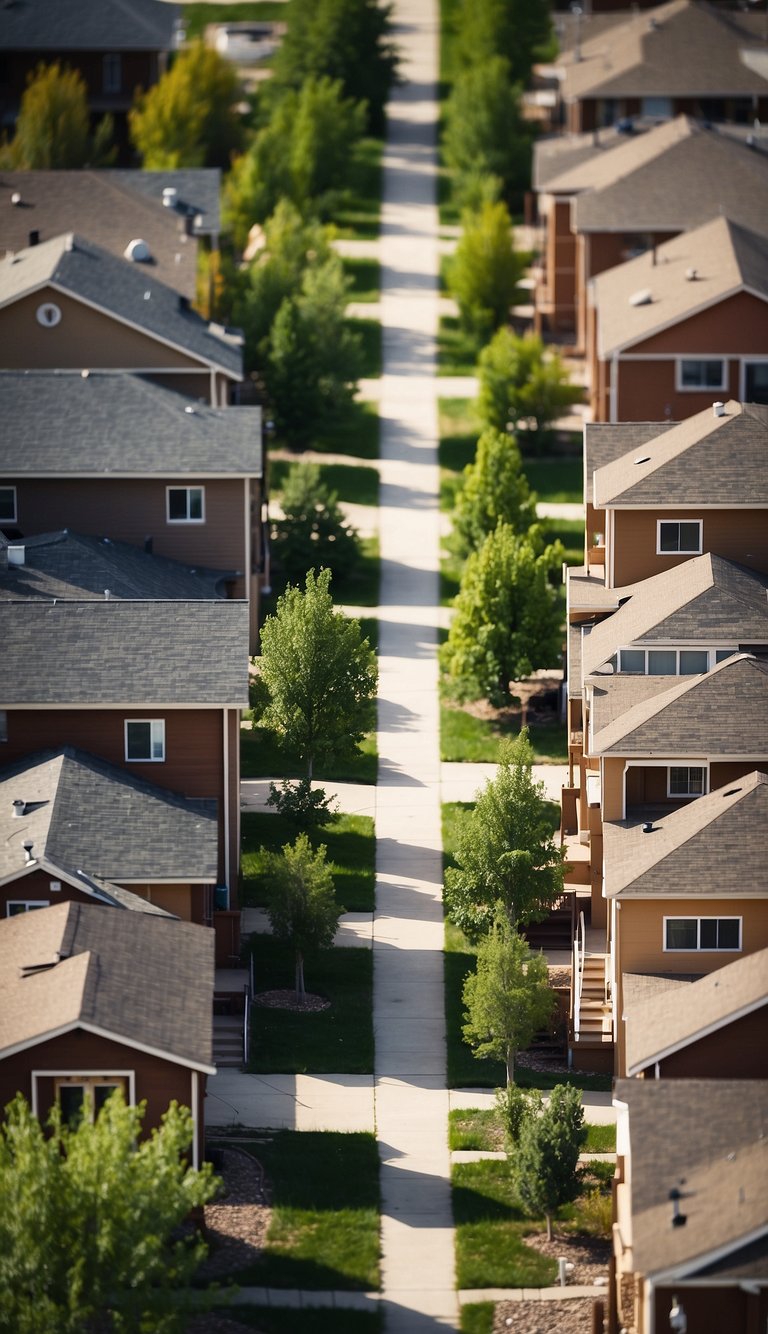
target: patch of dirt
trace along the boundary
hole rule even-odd
[[[607,1278],[611,1249],[609,1241],[583,1234],[566,1235],[557,1233],[551,1241],[547,1241],[546,1233],[526,1235],[525,1243],[541,1254],[556,1259],[564,1256],[568,1262],[574,1265],[574,1269],[568,1280],[570,1284],[582,1286],[595,1284],[597,1278]]]
[[[513,732],[519,731],[522,724],[522,705],[526,706],[528,723],[556,720],[556,709],[552,705],[552,692],[557,691],[563,675],[554,673],[550,676],[543,676],[513,684],[517,704],[495,708],[486,700],[473,701],[462,704],[446,700],[447,707],[461,710],[472,716],[493,723],[499,728]]]
[[[221,1149],[221,1166],[216,1170],[224,1182],[224,1192],[216,1200],[204,1206],[204,1231],[209,1244],[209,1254],[197,1273],[204,1280],[219,1279],[236,1272],[257,1261],[263,1249],[271,1217],[271,1193],[261,1164],[249,1154],[237,1148]]]
[[[296,992],[292,989],[280,989],[256,993],[253,998],[253,1004],[267,1008],[287,1010],[296,1013],[316,1013],[330,1008],[331,1001],[316,994],[307,993],[301,1001],[297,1000]]]
[[[509,1334],[510,1329],[514,1334],[591,1334],[593,1298],[576,1298],[559,1301],[531,1301],[496,1304],[492,1334]]]

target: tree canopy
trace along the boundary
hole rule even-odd
[[[522,264],[514,249],[509,212],[503,203],[486,201],[477,213],[465,212],[462,232],[449,271],[449,283],[457,302],[462,325],[480,339],[487,339],[499,325],[506,322],[522,272]]]
[[[525,728],[516,741],[501,743],[497,776],[481,790],[471,813],[460,831],[455,857],[456,865],[445,870],[445,898],[448,914],[472,941],[488,933],[502,910],[513,929],[545,915],[563,891],[563,860],[545,813],[542,784],[534,781],[532,774],[533,754]]]
[[[551,424],[571,406],[582,400],[582,389],[572,384],[561,358],[556,352],[545,350],[541,337],[535,334],[516,335],[508,327],[499,328],[489,343],[481,352],[478,365],[479,387],[478,409],[482,420],[495,430],[520,429],[534,445],[542,443]]]
[[[0,165],[15,170],[63,169],[107,166],[114,157],[112,143],[114,128],[112,116],[103,116],[92,135],[85,82],[79,72],[55,63],[48,66],[41,63],[30,76],[22,98],[13,140],[0,152]]]
[[[536,525],[525,535],[518,535],[510,524],[500,521],[479,549],[470,554],[464,570],[447,639],[439,652],[446,691],[459,700],[487,699],[494,706],[510,705],[514,697],[514,683],[529,677],[534,670],[557,664],[562,645],[561,612],[551,577],[561,569],[564,552],[559,541],[545,546]]]
[[[472,65],[458,75],[445,108],[444,154],[446,163],[456,177],[454,189],[460,203],[476,207],[480,192],[489,190],[488,177],[495,183],[491,188],[509,203],[516,203],[529,184],[532,148],[531,131],[522,118],[519,89],[512,84],[509,62],[497,55],[487,61]]]
[[[337,493],[324,484],[319,465],[296,463],[289,468],[281,497],[282,519],[275,522],[274,550],[290,579],[303,578],[310,568],[328,568],[335,579],[342,578],[355,563],[360,553],[360,543],[356,532],[346,520],[339,507]]]
[[[274,731],[287,750],[303,760],[309,780],[318,761],[350,755],[375,722],[377,679],[377,658],[362,634],[359,622],[334,610],[330,592],[330,571],[308,572],[304,589],[290,585],[278,602],[276,614],[267,618],[262,631],[259,676],[267,700],[255,722]]]
[[[552,24],[549,0],[461,0],[457,24],[457,47],[460,61],[465,65],[484,65],[496,55],[507,59],[511,81],[525,85],[528,81],[537,50],[546,47],[552,36]]]
[[[453,519],[453,547],[462,557],[479,548],[489,533],[494,531],[499,521],[506,523],[518,534],[525,534],[536,520],[536,504],[523,471],[520,453],[514,438],[505,432],[489,429],[481,433],[473,462],[465,467],[457,496]]]
[[[391,36],[391,7],[374,0],[291,0],[287,32],[275,58],[273,70],[273,85],[276,92],[286,87],[298,89],[307,78],[325,76],[341,82],[345,96],[367,104],[369,129],[375,133],[382,133],[385,125],[385,108],[397,66],[397,60]]]
[[[579,1154],[587,1137],[580,1091],[576,1088],[558,1084],[552,1091],[549,1101],[539,1115],[526,1118],[522,1126],[514,1166],[516,1184],[522,1205],[531,1216],[546,1215],[548,1241],[552,1239],[552,1216],[559,1207],[576,1199],[581,1187],[578,1170]]]
[[[267,877],[269,890],[268,913],[274,936],[292,946],[295,959],[295,986],[298,1001],[305,998],[304,964],[306,956],[332,945],[340,916],[344,910],[335,900],[333,876],[326,862],[326,846],[322,845],[314,852],[306,833],[301,833],[292,845],[285,844],[280,854],[268,854]]]
[[[138,95],[129,114],[129,126],[131,138],[146,170],[164,170],[210,166],[228,167],[231,155],[242,145],[242,125],[236,107],[241,92],[237,75],[231,64],[215,50],[198,41],[179,54],[170,68],[151,89]]]
[[[463,990],[463,999],[466,1009],[463,1033],[477,1058],[494,1057],[505,1062],[508,1087],[514,1083],[514,1063],[517,1052],[527,1048],[536,1034],[548,1023],[554,1009],[555,995],[549,986],[546,960],[541,952],[535,953],[511,925],[503,912],[495,920],[489,935],[480,942],[477,955],[477,970],[466,977]]]
[[[189,1283],[207,1249],[197,1235],[179,1235],[177,1230],[192,1210],[214,1197],[218,1185],[207,1163],[200,1171],[189,1167],[184,1157],[192,1138],[191,1112],[172,1102],[160,1127],[147,1138],[140,1138],[144,1106],[127,1108],[119,1091],[110,1097],[94,1122],[85,1116],[74,1130],[63,1123],[56,1107],[46,1128],[42,1127],[20,1094],[8,1105],[0,1139],[0,1328],[18,1334],[81,1334],[86,1330],[150,1330],[163,1334],[181,1334],[190,1310]]]

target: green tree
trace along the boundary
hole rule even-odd
[[[365,118],[365,104],[345,99],[340,81],[311,77],[298,90],[288,89],[276,103],[268,123],[259,131],[247,152],[236,160],[225,184],[224,195],[224,219],[238,247],[244,250],[253,222],[263,222],[276,208],[281,198],[290,198],[302,212],[310,210],[319,217],[328,216],[350,184],[354,165],[353,148],[363,133]]]
[[[330,592],[330,571],[324,569],[316,576],[313,570],[307,574],[304,590],[290,585],[278,602],[276,614],[267,618],[261,633],[260,684],[266,703],[257,709],[256,724],[272,729],[288,750],[301,758],[311,781],[315,763],[353,755],[358,744],[374,724],[377,683],[377,658],[362,634],[359,622],[334,610]]]
[[[522,469],[522,461],[515,439],[497,430],[487,429],[479,437],[474,461],[465,467],[454,511],[452,545],[457,554],[464,556],[479,548],[501,520],[519,534],[525,534],[536,521],[536,503]]]
[[[150,90],[138,94],[129,115],[129,127],[132,143],[142,158],[142,164],[145,170],[167,170],[189,167],[228,166],[231,154],[241,146],[243,130],[236,106],[241,94],[238,78],[231,64],[215,50],[198,41],[179,54],[171,67]]]
[[[0,1139],[0,1328],[18,1334],[80,1334],[84,1331],[152,1330],[167,1334],[184,1329],[191,1305],[189,1283],[207,1249],[201,1239],[177,1231],[193,1209],[214,1197],[218,1185],[207,1163],[200,1171],[189,1167],[184,1157],[191,1143],[193,1124],[190,1112],[172,1102],[159,1129],[140,1140],[145,1105],[127,1108],[119,1092],[109,1098],[94,1123],[84,1117],[74,1130],[64,1124],[55,1108],[45,1130],[20,1094],[8,1105]]]
[[[474,941],[489,932],[502,909],[512,929],[543,917],[563,892],[563,860],[547,820],[543,796],[543,784],[535,782],[532,775],[533,754],[525,728],[515,742],[505,741],[500,747],[498,773],[479,794],[474,808],[461,830],[455,855],[456,866],[445,870],[445,905],[452,920]]]
[[[486,202],[477,214],[465,213],[462,233],[449,272],[450,287],[457,301],[462,325],[479,339],[485,339],[508,318],[522,270],[521,262],[514,249],[509,213],[503,203]]]
[[[367,103],[369,129],[381,135],[385,127],[385,108],[397,66],[397,59],[391,37],[391,8],[374,0],[291,0],[287,32],[274,61],[273,80],[276,92],[286,87],[298,89],[309,76],[325,76],[341,82],[346,97]]]
[[[515,335],[509,328],[500,328],[479,356],[479,412],[483,423],[499,431],[518,429],[525,432],[527,438],[535,447],[543,442],[552,423],[575,403],[582,401],[582,389],[571,384],[565,366],[557,353],[545,350],[541,337],[535,334]]]
[[[457,21],[457,47],[460,61],[465,65],[486,65],[493,57],[502,56],[509,64],[511,81],[526,85],[539,49],[545,49],[552,41],[552,25],[549,0],[462,0]]]
[[[106,114],[91,134],[86,85],[79,72],[55,63],[48,66],[41,63],[29,77],[21,102],[13,140],[0,153],[0,165],[8,169],[25,170],[81,168],[87,166],[98,167],[107,165],[113,160],[115,151],[112,147],[114,128],[112,117]]]
[[[530,1118],[523,1125],[514,1165],[517,1190],[523,1207],[532,1216],[546,1215],[548,1241],[552,1239],[552,1216],[561,1206],[574,1200],[581,1190],[578,1169],[579,1154],[587,1137],[580,1091],[573,1087],[558,1084],[552,1091],[549,1102],[539,1116]]]
[[[512,84],[509,62],[500,57],[493,57],[485,63],[473,64],[458,76],[446,105],[443,145],[446,164],[455,175],[454,192],[460,203],[475,207],[478,202],[478,181],[490,177],[496,181],[496,191],[510,204],[517,202],[530,182],[532,144],[530,127],[522,120],[519,89]]]
[[[274,936],[293,948],[295,963],[295,986],[298,1001],[305,999],[304,957],[332,946],[340,915],[344,910],[335,900],[333,876],[326,862],[326,846],[322,845],[314,852],[305,832],[298,836],[293,845],[285,845],[280,854],[271,853],[268,857],[267,873],[269,888],[268,913]]]
[[[556,997],[549,986],[546,960],[541,952],[534,953],[510,923],[502,910],[494,921],[490,934],[478,945],[477,970],[466,977],[462,995],[466,1010],[463,1034],[478,1059],[490,1057],[505,1061],[507,1086],[514,1084],[514,1063],[517,1052],[528,1047],[536,1033],[549,1022]]]
[[[439,654],[447,693],[460,700],[486,699],[494,706],[510,705],[514,698],[513,683],[525,679],[538,668],[551,666],[558,661],[562,646],[561,613],[552,579],[561,568],[564,552],[559,541],[544,547],[537,525],[524,536],[518,535],[510,525],[501,521],[479,549],[470,554],[464,570],[447,639]]]
[[[304,577],[310,568],[328,568],[335,579],[343,578],[360,556],[360,542],[357,534],[344,517],[339,507],[337,493],[324,484],[319,465],[296,463],[289,469],[282,494],[281,505],[284,517],[275,523],[275,551],[289,578]]]

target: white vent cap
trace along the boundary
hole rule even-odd
[[[164,206],[168,208],[175,208],[178,197],[178,190],[174,187],[165,187],[162,192],[162,201]]]
[[[146,241],[141,238],[135,238],[129,242],[124,252],[124,256],[128,261],[146,263],[152,260],[152,256],[149,246]]]
[[[714,417],[723,417],[725,414],[725,404],[721,401],[715,401],[713,404],[713,413]]]
[[[652,294],[650,289],[640,289],[629,296],[629,305],[632,307],[640,307],[652,303]]]

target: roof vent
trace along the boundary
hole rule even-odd
[[[694,267],[689,267],[685,272],[685,277],[686,281],[690,282],[694,282],[698,280],[698,270]]]
[[[641,289],[633,293],[629,298],[629,303],[631,307],[640,307],[652,303],[652,294],[650,289]]]
[[[110,600],[111,595],[110,591],[107,587],[105,590],[104,588],[104,600],[106,601]]]
[[[713,415],[717,418],[725,416],[725,404],[721,401],[715,401],[713,404]]]
[[[753,150],[756,146],[756,139],[754,135],[750,133],[746,137],[745,142],[746,146]]]
[[[177,203],[178,195],[178,190],[174,187],[165,187],[162,192],[162,201],[164,206],[168,208],[175,208]]]
[[[25,548],[24,544],[14,543],[9,543],[7,550],[7,558],[9,566],[23,566],[25,563]]]
[[[22,202],[22,197],[19,191],[14,191],[10,197],[10,201],[12,206],[20,206]]]
[[[81,370],[81,378],[85,380],[89,378],[90,373],[89,369],[85,368]]]
[[[654,825],[652,820],[644,823],[642,827],[642,831],[645,835],[654,831]]]
[[[151,261],[152,257],[149,246],[146,241],[141,238],[135,238],[129,242],[124,252],[124,257],[129,261],[141,263],[147,263]]]
[[[635,465],[640,465],[651,461],[651,456],[640,456],[634,459]]]
[[[26,807],[26,802],[22,799],[14,799],[12,803],[13,816],[16,818],[21,818],[25,815]]]
[[[39,245],[40,241],[40,234],[39,229],[31,229],[28,234],[28,243],[29,247],[33,247]]]
[[[187,404],[184,409],[185,413],[191,415],[196,415],[196,409],[194,405],[190,404]]]
[[[723,797],[725,798],[739,794],[743,790],[739,787],[738,787],[727,790],[724,794],[723,792]]]
[[[25,855],[25,863],[28,865],[35,861],[33,853],[34,844],[32,840],[28,839],[24,840],[23,847]]]

